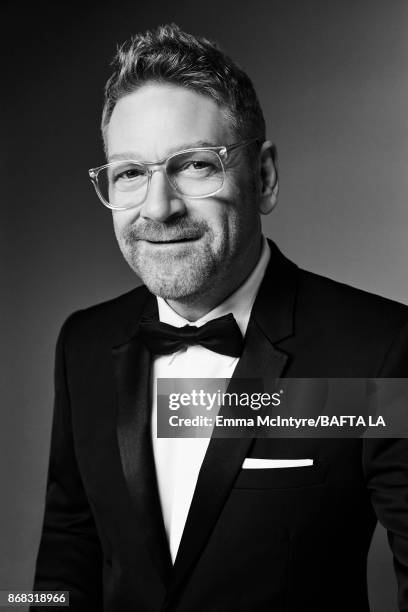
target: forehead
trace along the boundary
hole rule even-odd
[[[152,83],[145,85],[120,99],[114,109],[106,131],[106,141],[108,157],[130,153],[147,160],[159,159],[175,150],[197,145],[202,142],[215,145],[230,144],[233,140],[233,132],[230,121],[226,116],[226,110],[209,97],[192,90],[179,86]]]

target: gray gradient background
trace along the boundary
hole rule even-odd
[[[4,361],[0,378],[5,387],[0,432],[0,477],[2,496],[0,511],[0,589],[30,589],[42,518],[52,412],[52,375],[55,340],[61,324],[70,312],[129,290],[137,281],[117,250],[109,212],[99,204],[87,178],[87,168],[104,162],[98,132],[103,85],[110,72],[109,62],[117,42],[125,40],[132,32],[173,20],[186,29],[215,38],[252,77],[265,112],[270,137],[277,143],[280,156],[281,199],[277,210],[265,220],[265,233],[275,239],[284,253],[303,267],[408,304],[408,216],[407,195],[408,3],[404,0],[288,0],[167,3],[149,0],[146,7],[142,2],[95,5],[90,10],[59,2],[56,9],[26,11],[21,4],[9,5],[2,28],[3,41],[7,36],[11,69],[5,94],[10,103],[2,133],[7,143],[7,158],[1,165],[11,186],[3,191],[2,214],[3,284],[10,299],[0,301],[5,309],[1,333]],[[392,566],[383,529],[378,529],[369,559],[370,596],[374,612],[396,611]]]

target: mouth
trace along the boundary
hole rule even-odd
[[[189,243],[194,242],[200,239],[200,237],[195,236],[197,237],[178,237],[170,239],[164,240],[146,240],[147,243],[154,245],[172,245],[185,244]]]

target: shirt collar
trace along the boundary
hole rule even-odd
[[[199,327],[211,320],[222,316],[229,313],[232,313],[238,325],[243,336],[245,335],[252,308],[270,258],[270,249],[266,239],[263,235],[261,254],[257,264],[251,273],[240,287],[212,310],[194,322],[188,321],[175,312],[162,297],[157,296],[158,309],[160,321],[177,327],[181,327],[187,325],[194,325]]]

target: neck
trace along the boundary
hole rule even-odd
[[[167,302],[172,309],[182,317],[191,322],[196,321],[212,310],[226,299],[242,285],[255,268],[259,260],[262,248],[262,236],[258,241],[254,241],[254,246],[251,245],[249,251],[245,251],[245,256],[236,262],[235,269],[240,272],[235,276],[230,269],[225,271],[223,276],[212,283],[211,288],[199,295],[177,300],[167,300]]]

